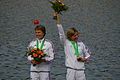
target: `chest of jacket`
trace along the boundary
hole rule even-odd
[[[67,52],[69,54],[75,55],[75,50],[73,46],[70,41],[66,41],[66,45],[64,46],[65,48],[65,52]],[[77,42],[78,46],[78,51],[80,55],[80,56],[84,56],[84,45],[83,47],[82,42]]]

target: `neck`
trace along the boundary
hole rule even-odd
[[[36,38],[39,40],[45,39],[43,38]]]
[[[77,42],[77,40],[71,40],[69,41],[76,42]]]

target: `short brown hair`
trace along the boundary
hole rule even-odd
[[[45,26],[41,25],[37,25],[35,28],[35,30],[40,30],[44,33],[46,33],[46,31]]]
[[[46,33],[46,29],[45,26],[41,25],[37,25],[34,30],[40,30],[44,33],[44,37]]]
[[[69,28],[66,33],[67,39],[70,40],[71,40],[71,38],[75,33],[79,33],[78,29],[77,31],[74,27],[70,28]]]

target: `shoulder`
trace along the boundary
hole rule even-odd
[[[30,43],[30,44],[36,42],[36,39],[33,39]]]
[[[82,47],[87,50],[89,49],[87,45],[82,42],[78,42],[78,46]]]
[[[30,40],[28,47],[32,47],[36,45],[36,40],[34,38],[31,42]]]
[[[80,46],[84,47],[85,45],[82,41],[78,41],[78,46]]]
[[[45,39],[45,43],[49,45],[53,45],[53,44],[51,40]]]

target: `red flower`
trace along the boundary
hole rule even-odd
[[[45,54],[44,54],[43,50],[42,50],[36,48],[32,49],[29,53],[29,55],[31,55],[34,59],[32,63],[39,64],[40,64],[43,57],[47,55]]]
[[[43,55],[44,54],[42,50],[39,50],[38,53],[39,55]]]
[[[34,57],[38,57],[38,54],[34,53],[33,54],[32,56]]]

